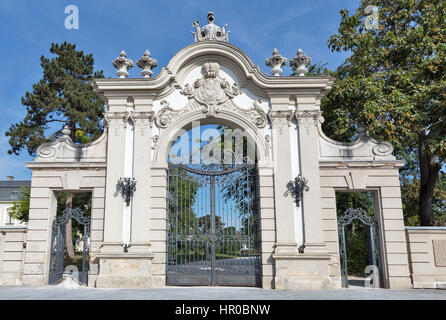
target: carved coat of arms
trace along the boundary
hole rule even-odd
[[[265,113],[258,105],[260,101],[254,101],[252,107],[248,109],[242,109],[235,105],[231,99],[241,93],[238,87],[235,83],[231,86],[225,79],[219,76],[220,64],[213,62],[208,62],[203,65],[201,70],[203,77],[196,80],[192,86],[187,83],[181,93],[187,96],[191,101],[183,108],[179,110],[172,109],[168,101],[164,100],[160,103],[165,106],[159,111],[156,117],[156,125],[162,128],[165,128],[176,119],[187,112],[191,112],[196,110],[200,110],[208,117],[215,117],[217,113],[224,111],[240,115],[241,117],[249,119],[253,124],[259,128],[265,127],[267,123],[267,118]]]
[[[192,87],[187,83],[182,93],[186,95],[190,98],[194,98],[199,103],[203,105],[203,112],[206,112],[208,116],[213,117],[217,111],[219,113],[219,106],[225,102],[230,98],[232,98],[241,92],[235,83],[231,87],[227,81],[219,76],[220,67],[218,63],[210,62],[203,65],[202,70],[203,77],[195,81]]]

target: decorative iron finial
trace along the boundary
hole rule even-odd
[[[309,72],[308,71],[306,67],[312,62],[311,58],[304,54],[302,50],[303,49],[298,49],[296,57],[290,59],[290,66],[295,68],[298,76],[305,76],[305,74]]]
[[[208,20],[208,24],[201,28],[199,23],[196,19],[193,23],[193,27],[197,30],[195,32],[191,31],[194,36],[194,41],[197,42],[207,40],[216,40],[221,41],[228,42],[229,35],[230,31],[226,31],[227,23],[221,29],[218,25],[214,24],[215,18],[213,12],[208,12],[207,18]]]
[[[113,65],[117,70],[118,68],[117,75],[121,78],[125,78],[129,76],[128,70],[132,68],[134,65],[132,60],[126,58],[126,54],[124,50],[122,50],[120,56],[114,60],[113,61]]]
[[[272,68],[272,70],[270,71],[273,76],[280,76],[283,72],[284,71],[280,68],[287,63],[287,58],[281,56],[276,48],[274,48],[272,57],[267,58],[265,62],[266,65]]]
[[[150,57],[150,51],[146,50],[143,57],[136,61],[137,66],[142,69],[141,74],[146,78],[150,78],[153,74],[152,69],[153,69],[158,65],[158,61],[157,60]]]

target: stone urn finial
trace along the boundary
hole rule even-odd
[[[287,58],[281,56],[276,48],[274,48],[272,57],[267,58],[265,62],[266,65],[272,68],[272,70],[270,71],[273,76],[280,76],[283,72],[284,71],[280,68],[287,63]]]
[[[137,66],[142,69],[141,73],[144,77],[145,78],[150,78],[153,74],[152,69],[154,69],[158,64],[157,60],[150,57],[150,51],[146,50],[143,57],[142,57],[136,61]]]
[[[290,59],[290,66],[295,68],[295,73],[299,76],[305,76],[308,72],[307,68],[306,68],[311,62],[312,61],[310,57],[309,57],[303,53],[302,49],[298,49],[296,57]]]
[[[65,125],[62,130],[61,132],[62,134],[61,139],[67,140],[71,140],[70,133],[71,135],[71,131],[70,131],[68,126],[66,125]]]
[[[129,76],[128,70],[132,68],[134,65],[132,60],[126,58],[126,54],[124,50],[122,50],[120,56],[114,60],[113,61],[113,65],[118,71],[116,72],[120,79],[121,78],[125,78]]]

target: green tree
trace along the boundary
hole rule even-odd
[[[446,32],[446,1],[440,0],[361,0],[360,6],[352,16],[347,10],[340,11],[342,19],[337,34],[331,36],[328,43],[332,51],[349,51],[352,55],[332,74],[337,79],[331,91],[322,103],[325,118],[324,131],[337,140],[354,139],[356,130],[359,125],[367,127],[371,135],[377,138],[391,142],[395,148],[396,155],[406,160],[408,167],[412,169],[410,174],[419,177],[420,184],[418,200],[420,225],[435,225],[433,202],[434,187],[446,158]],[[375,6],[377,14],[371,14],[370,5]]]
[[[71,131],[71,139],[75,142],[83,142],[96,139],[102,132],[101,120],[103,115],[103,103],[88,82],[94,78],[103,78],[103,71],[94,71],[94,60],[91,54],[86,55],[81,51],[76,51],[76,45],[65,42],[61,44],[51,44],[50,52],[56,56],[49,59],[42,55],[40,60],[43,71],[43,78],[33,86],[33,93],[27,92],[22,99],[22,103],[26,108],[27,114],[21,122],[12,125],[5,134],[9,139],[10,148],[7,153],[18,155],[25,148],[31,156],[35,156],[37,147],[43,143],[51,141],[60,136],[62,129],[66,124]],[[82,130],[83,134],[79,134],[78,130]]]
[[[405,224],[411,226],[416,226],[420,224],[418,213],[419,207],[418,209],[419,204],[418,197],[420,184],[418,178],[412,178],[402,182],[402,195]],[[435,219],[435,224],[439,226],[446,226],[446,173],[441,172],[437,180],[433,195],[433,211]]]
[[[83,143],[91,141],[99,137],[102,132],[101,120],[103,115],[103,103],[88,82],[94,78],[103,78],[103,71],[94,71],[94,60],[92,54],[85,55],[83,51],[76,51],[76,45],[65,42],[61,44],[51,44],[50,51],[55,57],[47,58],[42,55],[40,60],[43,71],[43,78],[33,86],[33,93],[27,92],[22,99],[22,104],[26,107],[27,113],[23,121],[12,125],[5,134],[9,139],[10,148],[7,153],[18,155],[25,149],[31,156],[35,156],[37,147],[43,143],[51,141],[60,136],[62,130],[65,125],[71,130],[70,137],[73,142],[79,142]],[[67,223],[66,232],[67,239],[71,238],[72,228],[71,220]],[[72,241],[67,241],[67,250],[70,256],[74,256],[74,250],[72,246]],[[72,194],[66,198],[65,207],[71,207],[73,199]]]
[[[20,195],[18,200],[14,201],[13,200],[13,205],[9,211],[9,215],[13,218],[22,222],[28,222],[29,220],[29,216],[30,194],[30,187],[21,186],[20,189]]]

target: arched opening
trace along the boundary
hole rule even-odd
[[[178,133],[170,149],[168,160],[167,231],[166,285],[261,286],[261,250],[258,197],[256,144],[248,134],[239,128],[232,127],[227,123],[212,123],[208,121],[204,124],[193,124]]]

